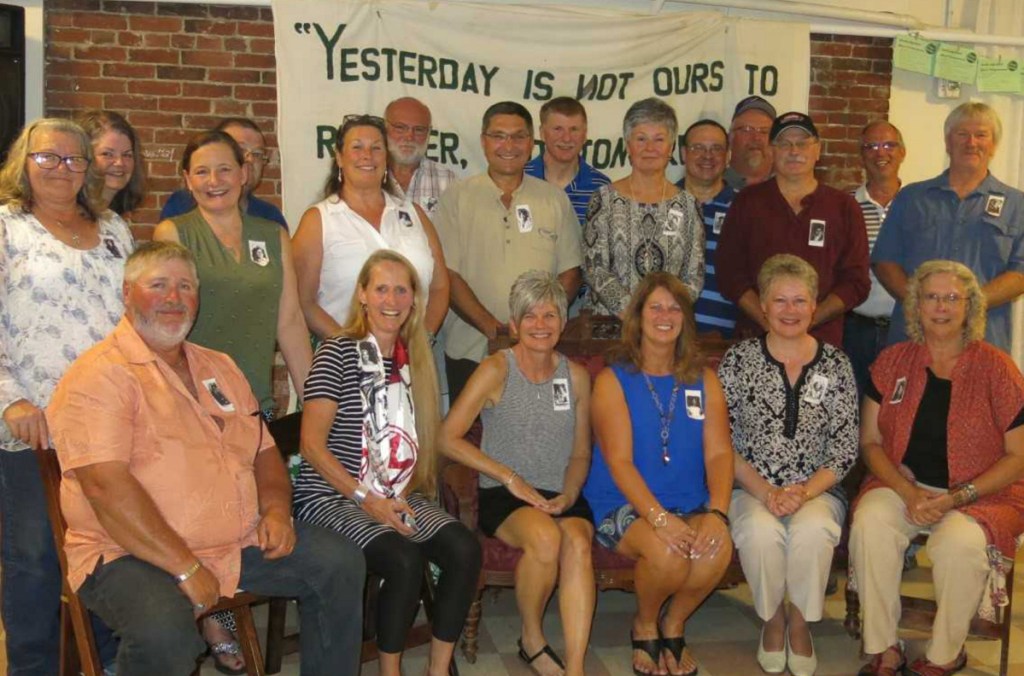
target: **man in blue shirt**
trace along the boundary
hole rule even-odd
[[[580,224],[584,223],[591,195],[601,186],[609,184],[611,179],[584,161],[581,152],[587,138],[587,117],[585,109],[578,100],[568,97],[557,97],[545,103],[540,110],[540,133],[543,143],[543,153],[526,164],[525,174],[544,180],[565,190],[572,204]]]
[[[894,198],[872,254],[873,268],[879,280],[896,300],[889,336],[889,344],[907,339],[902,306],[908,278],[922,262],[933,259],[947,259],[964,263],[975,274],[987,300],[986,341],[1008,352],[1011,344],[1010,303],[1024,292],[1024,193],[1003,183],[991,175],[988,168],[1001,136],[1002,126],[997,113],[986,104],[971,102],[960,105],[947,117],[944,127],[946,150],[950,158],[950,167],[938,177],[905,187]]]
[[[264,136],[258,125],[249,118],[225,118],[215,129],[226,133],[239,143],[244,153],[246,163],[249,168],[249,178],[245,186],[242,204],[246,213],[279,223],[284,229],[288,227],[282,212],[275,205],[256,197],[253,193],[262,180],[263,171],[269,158]],[[188,212],[195,208],[195,202],[187,189],[180,189],[172,194],[164,205],[159,220],[165,220]]]
[[[731,339],[736,320],[736,306],[720,294],[716,276],[715,256],[723,222],[737,192],[724,181],[729,145],[728,134],[722,125],[710,119],[702,119],[689,126],[684,133],[680,154],[686,173],[678,185],[695,197],[700,207],[705,230],[705,266],[704,285],[694,307],[698,331],[702,333],[715,333]]]

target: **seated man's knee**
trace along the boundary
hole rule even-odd
[[[190,674],[194,669],[198,658],[207,648],[199,633],[194,616],[187,610],[176,608],[164,608],[150,614],[146,621],[137,621],[128,626],[112,628],[120,638],[119,651],[125,651],[130,664],[151,665],[153,673],[176,674]]]
[[[366,569],[365,559],[362,550],[348,538],[338,533],[315,526],[305,524],[298,534],[300,539],[306,540],[291,556],[304,556],[303,566],[310,576],[309,581],[317,592],[323,594],[328,588],[330,596],[339,592],[343,595],[358,594],[361,590],[365,579]]]

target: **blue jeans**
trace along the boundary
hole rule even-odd
[[[843,348],[850,359],[853,369],[857,385],[859,397],[863,397],[870,378],[869,368],[873,363],[882,349],[886,346],[889,329],[888,325],[880,326],[863,317],[850,312],[845,315],[844,321]]]
[[[366,569],[361,550],[347,538],[317,526],[296,522],[297,544],[288,557],[267,561],[257,546],[242,550],[240,588],[256,594],[298,598],[300,615],[300,673],[306,676],[324,675],[355,676],[359,673],[362,632],[362,597]],[[114,628],[121,641],[116,663],[118,676],[190,675],[206,646],[196,625],[191,602],[165,571],[129,555],[105,564],[100,563],[78,591],[84,603]]]
[[[8,672],[10,676],[51,676],[59,671],[59,623],[61,579],[38,461],[33,451],[8,452],[0,450],[0,551],[2,614],[6,637]],[[110,631],[94,618],[93,627],[101,659],[106,663],[114,657],[116,644]]]

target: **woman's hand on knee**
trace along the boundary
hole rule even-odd
[[[712,514],[703,514],[692,519],[696,534],[690,550],[690,558],[696,559],[705,558],[714,558],[719,552],[729,537],[728,527],[722,519]]]
[[[386,498],[370,493],[362,504],[363,509],[371,516],[380,523],[391,527],[403,535],[410,535],[415,531],[403,519],[403,513],[415,518],[415,514],[411,507],[403,500]]]
[[[551,501],[547,500],[535,489],[518,475],[518,474],[514,474],[506,485],[511,494],[527,503],[533,507],[550,514],[559,513],[554,511]]]
[[[666,525],[659,528],[654,528],[655,535],[660,539],[675,553],[685,558],[689,558],[691,554],[691,549],[698,533],[682,519],[674,514],[668,513]]]

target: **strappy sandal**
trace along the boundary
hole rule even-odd
[[[209,647],[209,654],[213,657],[215,669],[219,672],[231,676],[241,676],[247,673],[245,661],[241,654],[241,649],[237,641],[225,641],[212,644]],[[223,655],[229,655],[237,657],[242,660],[242,667],[234,669],[225,664],[219,657]]]
[[[631,630],[630,637],[632,650],[638,650],[642,651],[648,655],[654,665],[655,671],[649,672],[645,672],[641,671],[634,665],[632,669],[635,676],[652,676],[657,669],[661,657],[662,643],[661,638],[643,639],[635,639]]]
[[[524,649],[522,643],[522,639],[517,639],[518,653],[519,658],[527,664],[535,673],[539,673],[533,666],[533,662],[543,655],[547,655],[556,665],[564,671],[566,667],[560,658],[547,643],[538,651],[534,655],[529,656]]]
[[[662,637],[660,640],[662,650],[668,650],[673,657],[677,666],[681,664],[683,655],[687,645],[684,636],[676,637]],[[699,669],[695,666],[691,671],[683,672],[676,674],[670,674],[670,676],[697,676]]]

